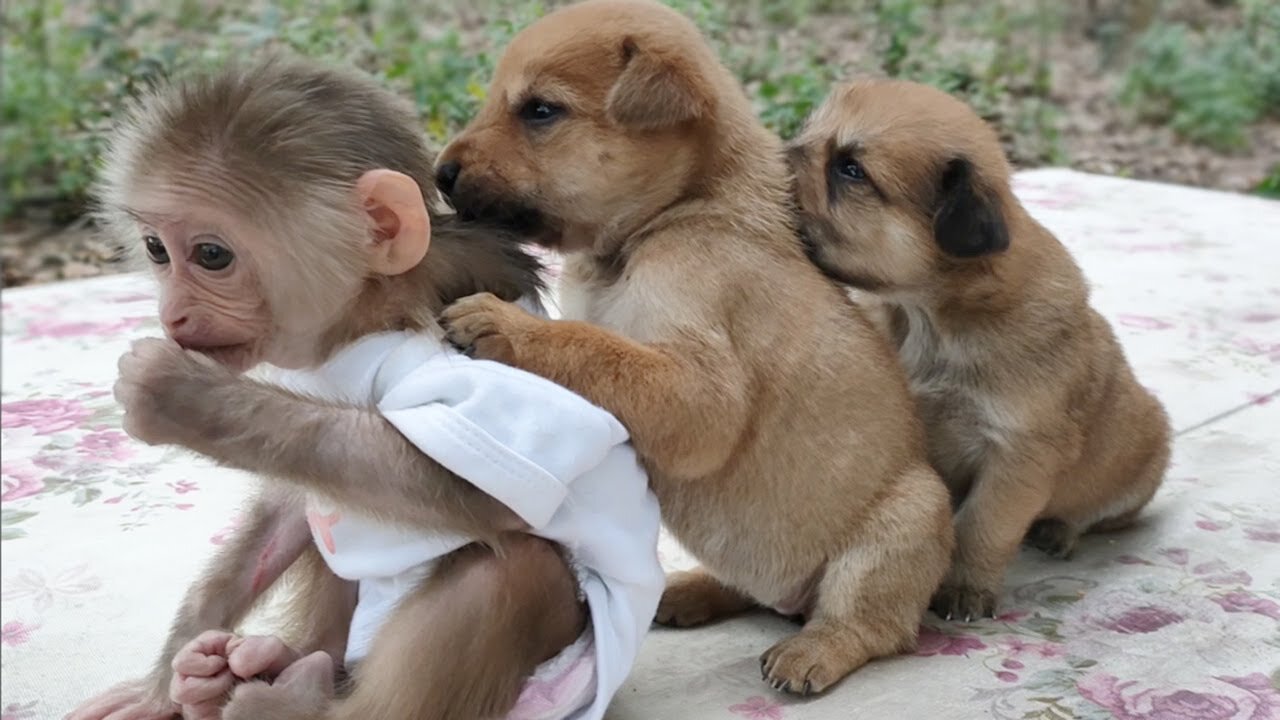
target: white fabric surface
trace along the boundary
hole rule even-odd
[[[870,664],[820,699],[799,700],[777,695],[759,680],[758,654],[794,629],[783,620],[758,613],[691,631],[653,630],[608,716],[615,720],[845,720],[852,718],[1051,720],[1273,720],[1280,717],[1280,272],[1280,202],[1057,170],[1037,170],[1018,175],[1015,189],[1031,211],[1074,251],[1095,288],[1095,304],[1113,322],[1139,377],[1168,407],[1178,434],[1169,478],[1136,529],[1085,539],[1074,560],[1062,563],[1025,551],[1010,573],[999,619],[964,625],[927,617],[917,653]],[[0,720],[55,719],[87,694],[147,670],[184,587],[232,523],[246,478],[173,451],[136,446],[119,433],[120,413],[109,395],[116,359],[134,337],[157,334],[150,286],[135,277],[120,277],[3,292],[3,498]],[[688,567],[692,560],[665,535],[659,551],[667,568]]]

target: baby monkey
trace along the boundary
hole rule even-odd
[[[927,427],[930,457],[958,502],[954,564],[932,605],[945,618],[993,615],[1005,571],[1023,539],[1054,556],[1069,557],[1081,533],[1126,526],[1158,490],[1169,459],[1170,428],[1163,406],[1137,382],[1107,321],[1089,305],[1087,282],[1065,247],[1025,211],[1011,191],[1009,169],[995,132],[961,101],[925,85],[895,81],[865,81],[836,88],[789,150],[810,258],[832,278],[879,298],[889,311],[891,332]]]
[[[466,358],[443,344],[435,316],[449,301],[484,290],[539,308],[539,263],[503,232],[434,214],[423,189],[433,186],[433,160],[410,108],[366,76],[280,57],[172,84],[141,99],[126,117],[110,148],[98,191],[103,227],[146,254],[160,286],[160,315],[167,339],[139,340],[121,360],[116,392],[129,434],[147,443],[181,445],[224,465],[264,475],[264,486],[240,529],[188,591],[152,675],[95,697],[69,716],[76,720],[199,719],[387,719],[598,718],[628,672],[655,611],[664,580],[656,555],[659,511],[622,427],[613,416],[552,383],[504,366]],[[287,570],[294,576],[282,637],[240,637],[233,630]],[[275,374],[269,383],[244,374],[261,364]]]

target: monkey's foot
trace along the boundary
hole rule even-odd
[[[945,620],[959,620],[970,622],[976,619],[995,617],[998,596],[996,591],[975,587],[965,584],[946,581],[934,595],[930,607],[933,612]]]
[[[705,571],[696,570],[689,572],[675,572],[668,575],[664,592],[660,601],[655,620],[659,624],[672,627],[690,627],[700,625],[748,609],[755,604],[752,600],[726,587]]]
[[[238,687],[223,710],[222,720],[319,720],[335,696],[335,672],[333,662],[327,653],[315,652],[291,664],[280,674],[275,683],[256,682],[244,684]]]
[[[1041,519],[1032,524],[1024,540],[1026,544],[1042,551],[1052,557],[1064,560],[1069,559],[1074,552],[1079,538],[1079,533],[1070,525],[1062,520],[1052,519]]]
[[[819,694],[867,662],[869,658],[859,638],[853,633],[823,626],[819,621],[807,626],[798,633],[781,641],[765,652],[760,658],[762,678],[775,690],[802,695]]]

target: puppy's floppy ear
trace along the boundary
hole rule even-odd
[[[624,69],[611,89],[606,100],[606,112],[613,121],[622,126],[642,130],[656,130],[670,127],[709,114],[710,94],[707,84],[691,63],[668,57],[656,48],[643,48],[631,37],[622,42]]]
[[[1008,231],[997,199],[974,183],[974,169],[971,162],[963,158],[954,158],[947,163],[943,172],[933,222],[935,241],[944,252],[955,257],[970,258],[1001,252],[1008,248],[1010,241]]]

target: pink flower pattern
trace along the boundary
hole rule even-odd
[[[21,400],[0,404],[0,426],[6,428],[31,427],[39,434],[49,434],[76,428],[90,413],[77,401],[52,398]]]
[[[921,626],[915,654],[922,657],[927,657],[936,655],[953,656],[967,656],[972,651],[983,650],[987,648],[986,644],[974,635],[962,633],[949,634],[940,632],[928,626]]]
[[[10,646],[16,647],[27,643],[30,639],[31,634],[36,628],[19,621],[12,621],[0,626],[0,643]]]
[[[1245,677],[1216,676],[1207,684],[1211,687],[1168,689],[1142,689],[1137,681],[1121,681],[1113,675],[1095,674],[1080,681],[1077,687],[1083,697],[1111,713],[1116,720],[1267,720],[1280,716],[1280,694],[1265,675],[1256,673]]]
[[[750,720],[781,720],[785,717],[784,710],[782,706],[761,696],[751,696],[744,702],[729,706],[728,711]]]

